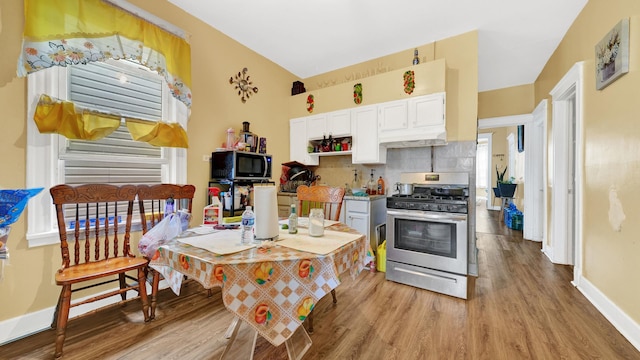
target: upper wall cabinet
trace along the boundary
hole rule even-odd
[[[381,133],[386,132],[391,132],[395,130],[400,130],[408,128],[407,107],[408,109],[407,100],[399,100],[383,103],[378,105],[378,129]]]
[[[378,108],[374,105],[351,110],[351,114],[353,122],[353,148],[352,163],[357,164],[382,164],[386,163],[386,148],[380,146],[378,139],[378,130],[377,126],[378,120]]]
[[[315,115],[307,117],[307,136],[309,140],[321,139],[330,135],[334,138],[339,137],[351,136],[351,131],[350,110],[340,110],[322,114]]]
[[[320,164],[317,156],[313,158],[309,155],[308,150],[307,125],[307,118],[290,119],[290,161],[296,161],[303,164],[312,166]]]
[[[432,145],[446,145],[446,105],[445,92],[433,94],[409,98],[410,99],[379,104],[379,142],[388,148],[397,147],[423,146]]]

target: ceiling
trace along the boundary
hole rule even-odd
[[[572,23],[588,0],[342,0],[309,1],[299,0],[168,0],[172,3],[240,43],[291,72],[302,80],[323,73],[444,39],[474,30],[478,30],[479,92],[533,83]],[[412,56],[409,52],[407,62],[409,66]]]

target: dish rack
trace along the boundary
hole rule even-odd
[[[296,180],[286,181],[285,183],[280,185],[281,192],[294,193],[298,192],[297,191],[297,187],[301,185],[305,185],[310,186],[312,182],[313,181]]]

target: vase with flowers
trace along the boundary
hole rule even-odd
[[[603,81],[609,79],[615,72],[615,61],[620,49],[621,39],[620,34],[614,28],[608,41],[598,47],[597,54],[597,68],[598,74]]]

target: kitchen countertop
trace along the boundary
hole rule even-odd
[[[388,196],[384,195],[375,195],[361,196],[345,195],[343,199],[346,200],[350,200],[369,201],[374,201],[380,199],[386,198]]]
[[[373,195],[361,196],[345,195],[343,199],[344,200],[348,200],[369,201],[373,201],[388,197],[385,195]],[[278,192],[277,195],[282,196],[289,196],[294,197],[298,195],[295,193],[283,192]]]

